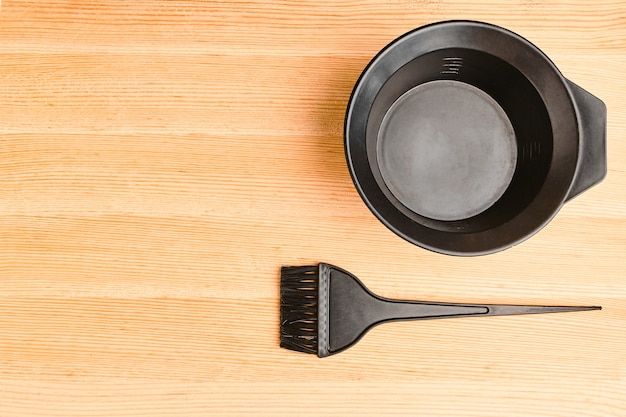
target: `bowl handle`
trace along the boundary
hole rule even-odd
[[[579,151],[581,155],[572,187],[566,200],[570,200],[586,190],[602,181],[605,177],[607,172],[606,134],[607,126],[607,111],[604,102],[572,82],[567,80],[571,92],[577,106],[582,128],[580,146]]]

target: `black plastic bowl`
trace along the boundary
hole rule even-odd
[[[528,238],[548,223],[567,200],[602,180],[606,174],[606,109],[603,102],[564,78],[555,66],[539,49],[523,38],[503,28],[481,22],[450,21],[424,26],[394,40],[371,61],[356,84],[348,106],[345,124],[345,151],[352,178],[362,198],[371,210],[384,224],[401,237],[424,248],[451,255],[479,255],[503,250]]]

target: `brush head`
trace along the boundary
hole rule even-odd
[[[375,317],[377,310],[373,310],[374,316],[369,310],[374,297],[356,277],[344,270],[326,263],[321,263],[315,266],[285,266],[281,268],[280,327],[280,346],[292,350],[316,355],[321,358],[337,353],[355,343],[370,325]],[[332,317],[330,311],[334,311]]]
[[[318,324],[319,288],[319,266],[285,266],[281,268],[280,319],[280,347],[305,353],[318,354],[319,333]]]

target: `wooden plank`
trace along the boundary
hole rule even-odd
[[[621,416],[626,414],[626,348],[622,338],[626,320],[626,202],[623,191],[626,184],[626,103],[622,70],[626,60],[626,4],[619,0],[510,1],[412,0],[364,1],[3,1],[0,8],[0,329],[0,416],[280,415]],[[567,203],[551,223],[530,240],[502,253],[474,258],[446,257],[404,242],[375,219],[357,195],[345,163],[342,134],[345,109],[353,84],[371,57],[396,36],[425,23],[456,18],[486,20],[515,30],[542,48],[567,77],[604,100],[608,108],[608,175],[603,183]],[[375,329],[349,351],[323,360],[278,348],[279,266],[314,264],[321,261],[334,263],[356,273],[373,291],[388,297],[437,301],[536,304],[603,305],[602,311],[549,315],[391,323]]]

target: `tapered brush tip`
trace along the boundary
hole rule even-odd
[[[517,305],[488,305],[489,311],[488,315],[497,316],[510,315],[533,314],[552,313],[571,312],[597,310],[601,310],[602,306],[539,306]]]
[[[542,313],[540,312],[544,312],[544,311],[548,313],[553,312],[572,312],[583,311],[600,310],[603,308],[600,306],[557,306],[553,307],[547,306],[548,307],[543,307],[543,311],[540,308],[537,312]]]

